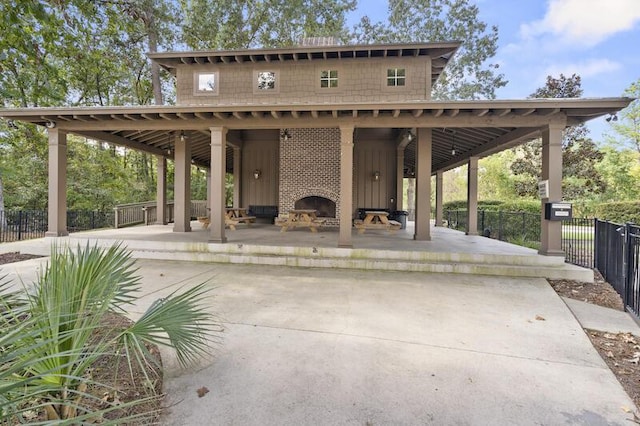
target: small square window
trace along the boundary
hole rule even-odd
[[[320,88],[333,88],[338,87],[338,70],[327,70],[325,71],[321,71],[320,78]]]
[[[217,77],[216,73],[199,73],[197,79],[197,90],[200,92],[217,92]]]
[[[404,86],[405,84],[406,77],[405,73],[405,69],[387,69],[387,86]]]
[[[276,86],[276,73],[272,71],[261,71],[257,73],[257,90],[274,90]]]

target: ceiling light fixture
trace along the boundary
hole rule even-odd
[[[452,140],[451,151],[451,155],[454,156],[456,155],[455,142],[455,131],[456,130],[452,131]]]
[[[48,129],[52,129],[56,127],[56,123],[53,121],[49,121],[45,123],[45,125]]]

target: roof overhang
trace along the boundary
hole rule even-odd
[[[168,157],[175,132],[184,132],[189,139],[195,164],[207,165],[210,161],[210,127],[225,127],[229,129],[229,143],[240,142],[242,130],[297,128],[333,128],[338,127],[411,129],[421,127],[433,128],[433,152],[432,171],[447,170],[464,164],[470,156],[484,157],[537,137],[541,129],[550,124],[569,126],[579,124],[591,119],[614,113],[626,107],[634,99],[626,98],[601,98],[597,99],[550,99],[459,101],[443,102],[423,101],[395,103],[307,104],[282,105],[170,106],[88,107],[0,109],[0,117],[32,123],[43,126],[52,123],[60,130]],[[413,164],[415,147],[414,142],[407,144],[406,164]],[[451,156],[451,145],[455,137],[456,156]]]
[[[427,56],[431,57],[431,74],[433,85],[461,44],[457,41],[438,43],[377,44],[363,45],[310,46],[267,49],[223,50],[150,53],[146,55],[175,76],[177,67],[185,65],[200,65],[243,64],[247,63],[262,64],[284,62],[300,62],[337,59],[392,58],[401,58]]]

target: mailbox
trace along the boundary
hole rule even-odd
[[[560,221],[572,218],[572,203],[552,202],[549,203],[545,203],[545,219],[552,221]]]

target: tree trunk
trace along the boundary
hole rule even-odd
[[[158,63],[152,60],[151,65],[151,69],[152,85],[155,105],[163,105],[163,100],[160,77],[160,68]],[[157,52],[158,40],[158,34],[152,10],[146,10],[147,18],[145,24],[147,28],[149,40],[148,43],[149,51],[153,53]]]

